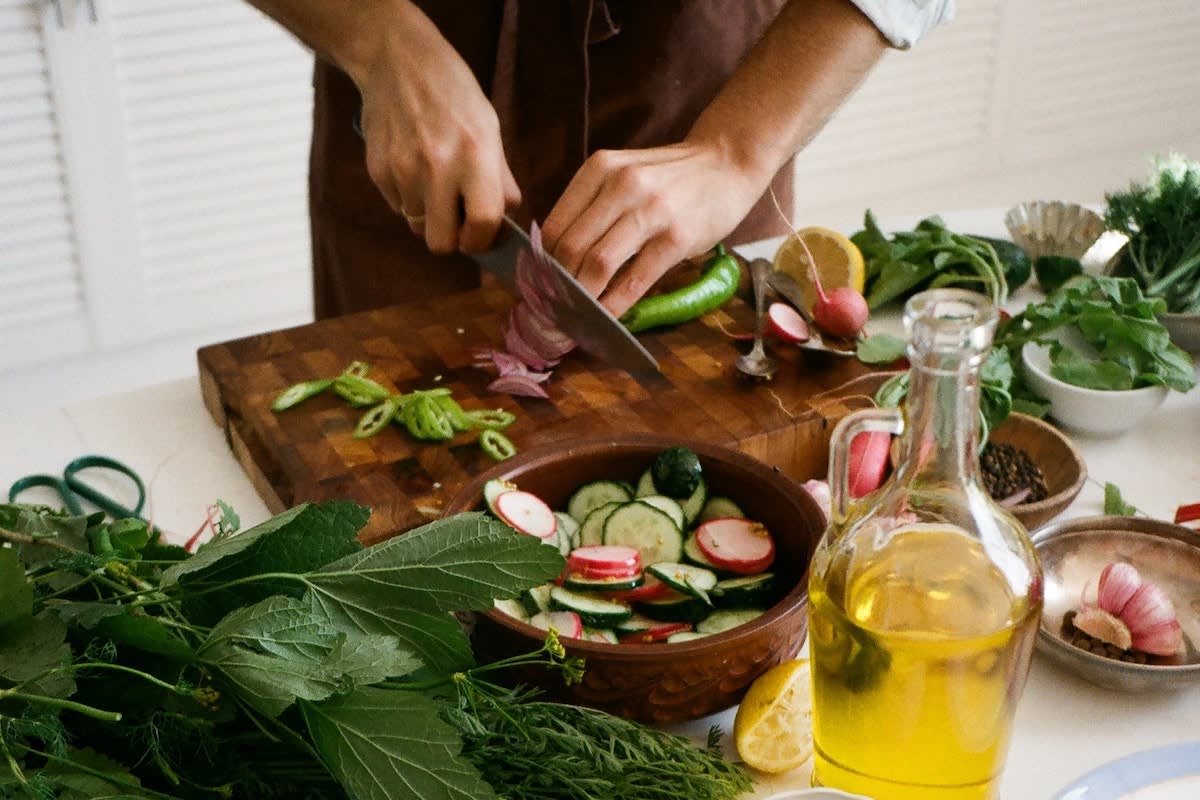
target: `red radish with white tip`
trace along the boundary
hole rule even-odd
[[[780,302],[772,302],[767,311],[768,329],[771,334],[780,340],[791,343],[802,343],[808,341],[810,334],[807,322],[799,312],[790,305]]]
[[[633,577],[640,573],[642,568],[640,551],[632,547],[613,545],[588,545],[575,548],[568,557],[567,564],[568,571],[586,578]]]
[[[826,294],[816,269],[813,255],[802,237],[796,238],[806,253],[808,269],[817,297],[813,305],[812,314],[814,323],[823,331],[833,336],[846,339],[854,339],[860,335],[869,317],[869,307],[862,293],[850,287],[837,287]]]
[[[873,491],[882,484],[886,473],[890,454],[891,437],[888,433],[879,431],[868,431],[857,434],[851,442],[849,450],[849,478],[848,487],[851,497],[860,498]]]
[[[496,514],[506,523],[519,532],[544,540],[557,535],[557,520],[553,512],[545,502],[531,493],[519,490],[501,492],[495,499]]]
[[[774,541],[767,529],[760,523],[742,518],[727,517],[708,520],[696,530],[696,542],[702,554],[718,568],[738,574],[751,575],[765,571],[773,562],[775,553]]]
[[[563,610],[559,611],[541,612],[530,618],[529,623],[535,627],[545,630],[554,629],[560,636],[570,638],[579,638],[583,632],[582,620],[577,612]]]

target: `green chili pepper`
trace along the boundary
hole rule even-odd
[[[459,432],[469,430],[474,427],[472,423],[460,405],[448,394],[436,396],[435,400],[438,406],[444,411],[454,430]]]
[[[474,428],[501,430],[505,429],[515,421],[515,416],[504,409],[484,409],[464,412]]]
[[[353,432],[354,438],[367,438],[374,435],[384,428],[393,418],[400,403],[400,396],[394,396],[373,407],[361,416]]]
[[[741,271],[737,258],[726,252],[723,244],[717,244],[714,255],[705,263],[700,279],[688,286],[669,292],[641,299],[630,308],[619,320],[633,333],[656,327],[679,324],[700,316],[721,306],[733,296],[739,284]]]
[[[423,394],[417,413],[423,417],[426,425],[431,433],[430,438],[437,440],[451,439],[454,435],[455,430],[446,411],[437,403],[434,396]]]
[[[365,377],[370,368],[368,363],[361,361],[354,361],[341,373],[344,375],[350,375],[358,377]]]
[[[297,383],[285,390],[276,398],[271,407],[273,411],[279,412],[289,409],[310,398],[325,391],[334,384],[334,379],[322,379]]]
[[[334,382],[333,386],[335,393],[354,406],[368,406],[380,403],[387,399],[391,394],[389,390],[373,380],[351,373],[343,373]]]
[[[517,449],[510,439],[502,433],[493,429],[486,429],[479,435],[479,444],[484,453],[496,461],[502,461],[516,454]]]

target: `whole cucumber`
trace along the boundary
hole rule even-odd
[[[971,235],[971,238],[984,242],[992,246],[1004,270],[1006,282],[1010,293],[1028,281],[1032,272],[1032,263],[1027,253],[1020,247],[1011,241],[975,235]]]
[[[721,306],[733,296],[740,282],[741,269],[737,259],[726,251],[723,244],[718,244],[712,257],[705,264],[700,278],[693,283],[670,292],[643,298],[633,305],[619,320],[634,334],[652,328],[679,324],[696,318]]]

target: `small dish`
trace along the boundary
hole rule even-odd
[[[1035,465],[1041,470],[1047,489],[1047,497],[1039,501],[1018,504],[1008,509],[1031,531],[1046,523],[1066,510],[1081,491],[1087,478],[1086,463],[1071,441],[1053,426],[1037,418],[1019,413],[1011,413],[989,436],[989,441],[1010,445],[1026,452]]]
[[[1050,402],[1050,415],[1065,428],[1078,433],[1103,437],[1117,436],[1139,425],[1166,400],[1169,389],[1164,386],[1151,386],[1128,390],[1098,390],[1075,386],[1051,375],[1049,348],[1034,342],[1028,342],[1022,349],[1022,361],[1025,368],[1025,375],[1032,389]]]
[[[1044,656],[1098,686],[1125,691],[1177,690],[1200,684],[1200,580],[1200,534],[1182,526],[1140,517],[1098,516],[1051,523],[1033,532],[1032,540],[1042,562],[1044,577],[1044,610],[1036,641],[1037,650]],[[1154,582],[1171,598],[1183,630],[1184,651],[1173,657],[1150,657],[1150,664],[1134,664],[1097,655],[1070,644],[1063,636],[1063,616],[1085,601],[1094,605],[1099,575],[1104,567],[1115,560],[1132,564],[1145,580]]]
[[[1200,795],[1200,740],[1164,746],[1132,754],[1108,763],[1082,776],[1056,794],[1052,800],[1193,800]]]
[[[1080,205],[1060,202],[1032,201],[1011,208],[1006,214],[1004,221],[1013,241],[1027,253],[1032,261],[1046,255],[1070,257],[1080,259],[1105,231],[1103,219],[1095,212]]]

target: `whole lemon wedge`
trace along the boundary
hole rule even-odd
[[[756,679],[751,685],[737,711],[734,723],[734,739],[737,753],[746,764],[761,771],[774,774],[787,772],[800,766],[812,756],[811,707],[811,677],[808,659],[795,659],[775,666]]]
[[[817,294],[809,264],[809,252],[815,264],[815,271],[825,292],[841,287],[849,287],[860,293],[864,291],[865,267],[862,253],[852,241],[838,231],[818,226],[804,228],[787,237],[777,250],[773,260],[773,268],[791,276],[799,285],[807,311],[811,313]]]

